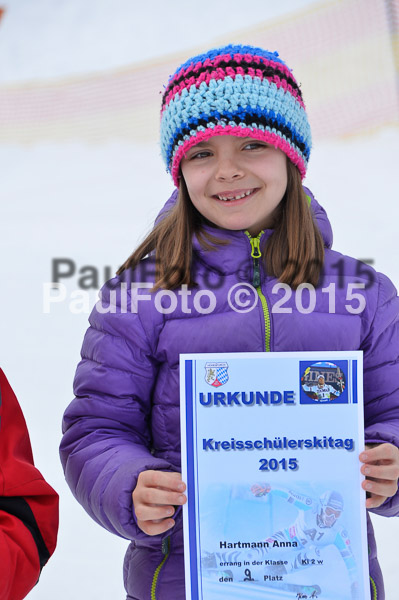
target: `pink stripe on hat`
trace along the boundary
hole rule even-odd
[[[288,157],[298,168],[303,179],[306,173],[306,165],[304,160],[292,146],[278,134],[269,131],[257,130],[249,128],[217,125],[213,128],[211,128],[206,131],[198,131],[196,135],[179,146],[172,160],[171,175],[177,188],[179,185],[179,171],[180,163],[189,149],[199,143],[217,135],[233,135],[239,137],[249,137],[254,139],[258,139],[270,144],[283,151]]]

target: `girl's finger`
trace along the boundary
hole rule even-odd
[[[399,467],[395,465],[378,465],[364,464],[361,468],[362,473],[370,478],[390,480],[396,481],[399,476]]]
[[[393,496],[397,491],[398,487],[397,482],[381,480],[371,480],[367,479],[362,482],[362,487],[373,495],[377,495],[384,496],[385,498]]]
[[[360,458],[361,462],[367,463],[371,463],[380,460],[386,460],[395,462],[399,465],[399,452],[398,448],[389,443],[385,443],[379,445],[372,448],[368,448],[360,454]]]
[[[146,487],[156,488],[160,488],[177,491],[184,491],[186,487],[184,483],[181,479],[181,474],[176,472],[167,472],[151,470],[140,472],[138,479],[138,483],[142,484]]]
[[[366,508],[370,509],[371,508],[376,508],[380,506],[386,501],[387,497],[385,496],[381,496],[373,494],[366,500]]]
[[[172,517],[175,511],[174,506],[156,506],[140,504],[135,508],[135,513],[138,521],[154,521],[158,520],[159,522],[167,518]]]
[[[142,488],[139,493],[139,494],[135,496],[135,502],[141,504],[150,505],[183,505],[186,501],[186,496],[177,492],[173,492],[173,491],[155,488]]]
[[[161,534],[165,532],[171,528],[175,525],[175,521],[172,519],[164,519],[160,521],[153,520],[145,521],[138,521],[138,525],[143,532],[151,536]]]

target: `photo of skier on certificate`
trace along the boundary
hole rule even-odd
[[[316,385],[310,385],[302,384],[303,389],[307,395],[316,400],[320,402],[328,402],[331,400],[333,400],[340,395],[338,391],[332,386],[325,383],[325,379],[323,376],[319,376]]]
[[[223,571],[236,581],[252,581],[268,586],[289,590],[299,586],[284,583],[284,576],[315,566],[323,565],[322,549],[334,545],[339,552],[347,570],[350,584],[350,596],[352,600],[358,599],[357,571],[348,533],[340,523],[340,518],[344,508],[344,502],[341,494],[334,490],[326,490],[318,499],[280,487],[273,487],[268,483],[258,483],[251,486],[251,494],[261,501],[267,501],[271,495],[286,501],[298,510],[296,519],[285,528],[278,531],[267,537],[263,546],[246,550],[233,549],[225,552],[210,553],[202,557],[202,570],[210,572]],[[247,564],[250,559],[252,566],[243,573],[242,564]],[[252,567],[254,563],[261,566]]]

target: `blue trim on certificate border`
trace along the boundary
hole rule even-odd
[[[193,360],[185,360],[185,389],[186,411],[186,425],[187,467],[187,488],[193,492],[196,488],[194,470],[195,461],[194,450],[193,427],[194,423],[193,412],[194,397],[193,396],[193,382],[192,378],[193,364]],[[198,598],[197,560],[196,525],[195,496],[189,493],[188,504],[189,538],[190,553],[191,593],[193,598]]]
[[[358,402],[357,389],[357,360],[352,360],[352,387],[353,399],[353,403],[357,404]]]

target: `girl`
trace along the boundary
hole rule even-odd
[[[161,118],[161,143],[163,156],[177,188],[160,216],[154,229],[102,291],[102,296],[91,315],[74,383],[76,397],[65,413],[61,454],[66,477],[77,499],[98,523],[115,533],[132,541],[125,557],[124,576],[128,599],[184,600],[184,585],[181,506],[186,502],[185,485],[180,476],[179,399],[179,353],[338,350],[364,350],[366,450],[360,457],[365,489],[369,491],[366,508],[391,517],[399,513],[397,482],[399,474],[399,361],[398,357],[399,301],[391,281],[353,259],[331,250],[332,235],[327,216],[308,190],[302,187],[311,147],[311,134],[301,91],[293,75],[277,54],[249,46],[226,46],[192,58],[177,69],[164,91]],[[381,600],[385,596],[372,528],[369,520],[369,548],[372,597]],[[300,284],[316,287],[316,306],[309,315],[298,312],[293,297]],[[253,291],[257,300],[252,311],[239,312]],[[335,283],[334,310],[322,289]],[[285,293],[288,297],[285,313],[273,308]]]

